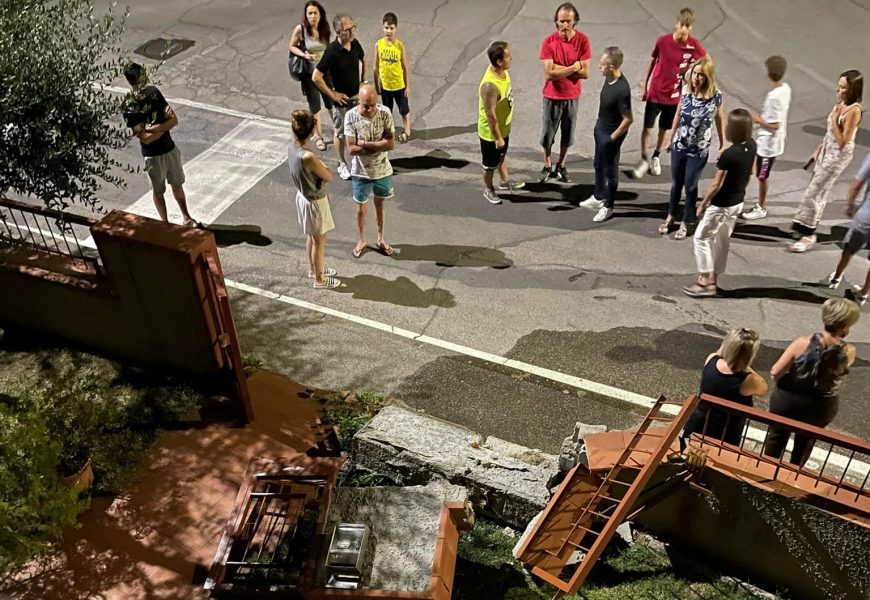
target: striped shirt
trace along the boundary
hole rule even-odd
[[[344,132],[346,137],[354,137],[358,140],[377,141],[383,139],[386,131],[394,134],[395,130],[392,114],[385,106],[378,104],[373,119],[367,119],[361,115],[359,106],[347,111],[344,123]],[[393,170],[388,158],[388,152],[384,151],[375,154],[353,155],[351,162],[351,176],[369,179],[379,179],[393,174]]]

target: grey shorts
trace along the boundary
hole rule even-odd
[[[172,150],[166,154],[150,157],[145,157],[145,170],[149,176],[154,193],[158,195],[163,195],[166,190],[166,182],[173,186],[181,185],[185,182],[185,177],[182,165],[180,152],[177,146]]]
[[[862,250],[870,250],[870,224],[853,221],[850,226],[843,240],[843,250],[849,254],[855,255]]]
[[[544,97],[542,116],[542,134],[540,143],[543,148],[550,148],[554,142],[557,130],[561,127],[561,147],[568,147],[573,144],[577,115],[578,99],[568,100],[555,100]]]
[[[344,119],[347,112],[358,104],[358,96],[347,98],[345,105],[334,105],[330,110],[333,120],[335,135],[338,138],[344,138]]]

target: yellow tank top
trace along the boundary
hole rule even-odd
[[[485,83],[492,83],[497,89],[499,96],[496,106],[496,115],[501,135],[504,139],[509,135],[512,118],[513,104],[511,81],[509,73],[505,72],[505,79],[500,79],[488,66],[479,86],[479,90]],[[490,129],[487,119],[483,99],[479,92],[478,97],[479,112],[478,123],[478,131],[479,137],[487,141],[495,141],[495,137]]]
[[[377,41],[376,46],[380,84],[382,89],[388,91],[395,91],[403,89],[405,84],[401,61],[404,51],[403,43],[397,39],[391,44],[384,37]]]

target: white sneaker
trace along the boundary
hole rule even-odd
[[[829,289],[837,289],[841,283],[842,278],[835,278],[835,272],[831,272],[826,279],[826,284]]]
[[[758,205],[757,204],[754,208],[741,214],[741,218],[745,220],[755,220],[765,218],[767,215],[767,210]]]
[[[337,172],[339,176],[342,180],[350,180],[351,176],[350,171],[346,163],[342,163],[344,162],[338,164]]]
[[[604,207],[603,201],[596,199],[593,195],[585,200],[579,203],[579,206],[590,209],[599,210]]]
[[[654,156],[651,160],[649,167],[649,171],[651,175],[655,176],[659,176],[661,173],[661,165],[659,156]]]
[[[492,189],[486,188],[483,194],[485,199],[490,203],[496,205],[502,203],[501,199],[497,196],[496,192]]]
[[[853,285],[852,288],[846,290],[845,295],[847,299],[851,300],[860,306],[862,306],[866,303],[868,296],[861,293],[862,289],[860,285]]]
[[[612,217],[613,213],[614,212],[612,208],[602,207],[593,218],[593,222],[602,222]]]
[[[633,169],[632,174],[634,179],[640,179],[646,174],[650,167],[649,163],[645,160],[641,159],[641,160],[635,169]]]

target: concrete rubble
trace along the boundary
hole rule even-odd
[[[354,438],[353,459],[357,467],[389,476],[402,485],[417,485],[441,478],[467,489],[470,500],[476,511],[518,529],[524,529],[531,518],[544,508],[550,497],[549,485],[559,472],[558,458],[535,449],[531,449],[492,437],[488,438],[467,428],[396,406],[389,406],[380,411]]]

